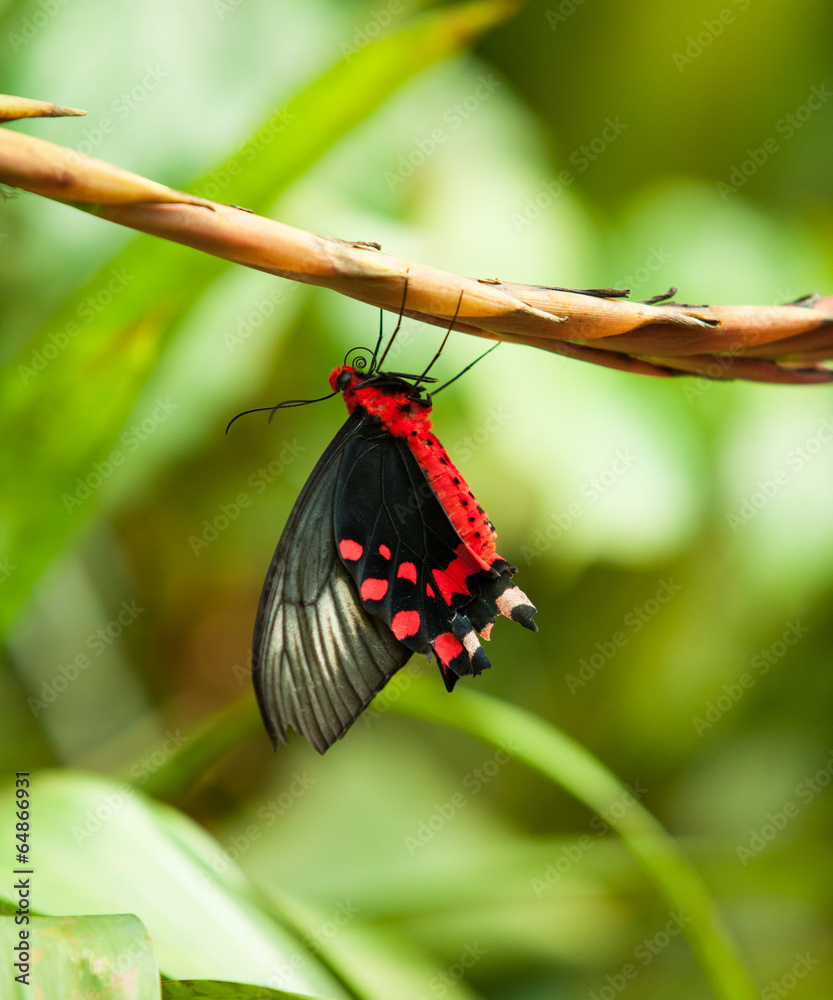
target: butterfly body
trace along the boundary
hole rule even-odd
[[[275,745],[284,742],[289,725],[299,731],[322,753],[344,734],[373,697],[414,652],[436,656],[448,691],[463,674],[477,674],[491,665],[479,641],[487,638],[499,613],[535,631],[533,605],[511,581],[516,569],[496,553],[494,527],[431,428],[431,401],[414,382],[395,374],[361,370],[345,363],[330,374],[330,387],[342,393],[350,416],[318,462],[291,513],[264,583],[253,643],[253,676],[261,710]]]
[[[347,372],[351,377],[351,383],[342,393],[348,413],[352,414],[357,408],[380,420],[386,433],[405,441],[471,555],[483,569],[487,569],[495,555],[496,533],[484,510],[477,502],[467,484],[432,431],[430,402],[414,395],[412,387],[397,389],[388,385],[361,385],[365,379],[350,366],[339,366],[331,372],[330,383],[334,388],[340,375]]]

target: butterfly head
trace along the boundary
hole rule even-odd
[[[342,364],[336,367],[331,372],[329,378],[330,387],[336,392],[346,392],[356,387],[364,378],[363,374],[359,373],[353,365]]]

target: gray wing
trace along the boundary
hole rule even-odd
[[[397,639],[383,620],[365,611],[355,585],[337,553],[334,529],[334,505],[338,474],[346,443],[358,433],[365,418],[357,412],[349,418],[323,454],[296,501],[271,562],[261,595],[253,641],[253,680],[261,712],[274,746],[285,743],[288,726],[303,734],[320,754],[340,739],[390,677],[406,663],[412,652]]]

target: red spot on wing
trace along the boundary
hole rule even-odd
[[[388,581],[383,579],[367,578],[362,582],[360,590],[362,599],[367,600],[373,600],[377,601],[382,599],[388,591]]]
[[[339,542],[339,551],[342,559],[353,561],[358,560],[362,555],[364,550],[362,545],[354,540],[345,539]]]
[[[451,632],[441,633],[434,641],[433,646],[435,652],[441,661],[447,664],[463,651],[463,646],[459,639]]]
[[[465,586],[461,586],[451,577],[445,571],[434,569],[432,573],[442,596],[446,603],[450,604],[453,594],[458,593],[466,594],[468,592]]]
[[[419,631],[421,623],[420,614],[416,611],[399,611],[393,618],[391,622],[391,629],[397,639],[402,640],[407,637],[415,635]]]
[[[402,562],[397,569],[397,577],[399,578],[408,580],[414,584],[417,584],[417,576],[416,567],[413,562]]]
[[[460,584],[466,586],[466,578],[481,571],[480,560],[465,543],[461,543],[454,552],[456,557],[446,568],[446,572]]]
[[[391,556],[390,550],[387,545],[381,544],[378,549],[379,553],[384,559],[389,560]]]
[[[480,572],[480,567],[472,561],[470,551],[465,543],[461,543],[455,551],[456,558],[443,570],[436,569],[432,571],[435,580],[446,603],[450,603],[451,597],[456,593],[469,594],[470,592],[467,582],[468,577]]]
[[[433,588],[430,583],[426,583],[426,594],[430,599],[436,596]]]

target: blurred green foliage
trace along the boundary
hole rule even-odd
[[[79,841],[66,817],[94,815],[113,780],[147,788],[208,715],[247,695],[251,628],[263,575],[295,495],[344,416],[337,400],[222,429],[237,409],[321,393],[328,369],[374,336],[378,316],[363,305],[149,240],[37,197],[11,192],[0,205],[0,412],[5,419],[0,455],[0,595],[7,665],[0,675],[0,754],[5,772],[53,767],[97,773],[43,776],[44,801],[54,808],[39,904],[45,913],[122,912],[153,910],[167,941],[153,940],[165,975],[269,982],[288,954],[282,934],[312,940],[302,986],[325,995],[516,998],[698,998],[710,995],[672,912],[603,821],[524,766],[465,734],[384,711],[385,701],[322,760],[297,739],[275,756],[264,734],[241,727],[229,752],[165,807],[132,793],[114,821]],[[0,91],[87,108],[87,119],[32,121],[11,126],[219,200],[237,201],[314,232],[381,242],[386,250],[456,272],[555,285],[631,287],[639,299],[678,285],[682,301],[775,303],[833,287],[833,62],[831,9],[819,3],[541,0],[466,45],[465,18],[499,16],[492,6],[468,15],[404,0],[373,4],[251,0],[138,4],[0,2]],[[765,996],[830,996],[831,866],[833,495],[832,408],[828,389],[646,380],[504,345],[436,401],[435,427],[500,531],[500,547],[539,609],[537,636],[496,625],[490,674],[467,683],[554,723],[603,760],[680,842],[709,886]],[[395,365],[415,371],[435,349],[440,332],[405,322]],[[440,362],[450,377],[477,354],[480,344],[456,335]],[[412,33],[404,49],[365,44],[393,29]],[[258,954],[222,946],[223,920]],[[197,866],[223,868],[216,884],[201,885]],[[236,159],[244,173],[228,184],[218,166]],[[61,332],[74,317],[81,329],[63,343]],[[35,845],[48,820],[34,815]]]

